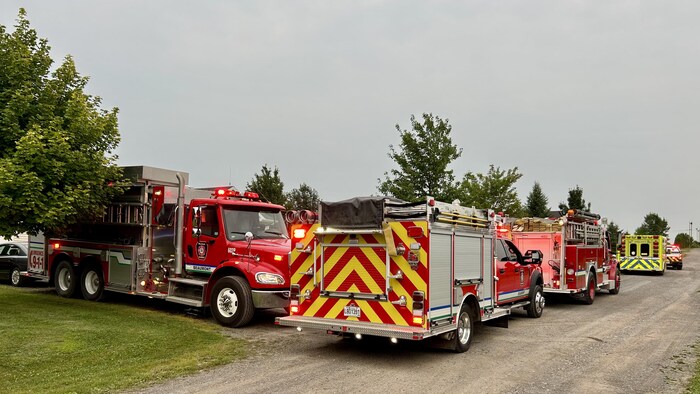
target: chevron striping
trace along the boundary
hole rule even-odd
[[[370,274],[360,262],[356,256],[352,256],[348,262],[344,266],[331,282],[331,283],[327,285],[325,290],[336,291],[353,271],[357,273],[361,281],[367,286],[369,291],[373,294],[384,294],[384,292],[374,280],[366,280],[372,278]]]

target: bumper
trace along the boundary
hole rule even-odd
[[[310,329],[315,330],[330,331],[340,333],[349,333],[412,340],[419,340],[433,336],[442,333],[428,331],[420,327],[401,326],[395,325],[333,319],[298,316],[286,316],[275,320],[279,325]]]
[[[281,308],[287,308],[289,305],[289,297],[290,293],[288,290],[282,291],[268,291],[252,290],[252,297],[254,306],[258,309]]]

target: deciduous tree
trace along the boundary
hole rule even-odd
[[[488,208],[503,212],[511,216],[521,216],[523,212],[522,204],[518,198],[515,183],[523,176],[518,171],[517,167],[505,171],[491,164],[489,170],[486,174],[468,172],[464,177],[459,187],[457,195],[462,204],[466,206],[474,206],[480,208]]]
[[[642,225],[636,229],[635,234],[642,235],[658,235],[667,236],[670,228],[666,220],[657,214],[655,213],[648,213],[644,218]]]
[[[284,192],[284,185],[279,175],[279,170],[275,165],[274,169],[270,169],[266,164],[262,166],[260,175],[256,173],[251,181],[246,186],[247,190],[257,193],[264,199],[272,203],[285,206],[286,202],[286,196]]]
[[[398,168],[386,173],[384,181],[379,180],[378,189],[380,193],[393,196],[408,201],[416,201],[428,195],[442,201],[450,202],[455,198],[456,184],[452,170],[448,168],[451,163],[461,155],[462,150],[452,143],[450,134],[452,128],[447,119],[442,119],[437,116],[423,113],[421,122],[411,115],[411,130],[402,130],[397,123],[396,127],[401,139],[398,149],[391,145],[389,156],[397,164]]]
[[[109,187],[110,181],[119,181],[122,175],[116,165],[117,156],[113,152],[119,141],[116,107],[109,110],[101,109],[101,98],[84,93],[89,78],[79,75],[72,57],[67,56],[54,72],[50,72],[53,62],[47,40],[39,37],[31,26],[24,9],[20,9],[17,21],[12,32],[0,24],[0,236],[8,237],[22,232],[55,231],[82,218],[101,216],[105,202],[121,190],[117,187]]]
[[[314,189],[303,182],[299,188],[294,189],[287,194],[287,208],[295,210],[303,210],[301,209],[317,211],[320,200],[318,192]]]

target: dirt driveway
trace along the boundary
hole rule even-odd
[[[258,393],[277,392],[296,393],[319,392],[460,392],[517,393],[605,392],[618,393],[643,392],[681,392],[692,373],[695,359],[695,345],[700,339],[700,250],[695,250],[685,259],[683,271],[669,270],[662,276],[642,274],[623,275],[620,295],[599,293],[591,307],[566,298],[548,298],[548,304],[541,319],[528,319],[524,313],[518,313],[509,320],[510,328],[483,327],[478,331],[468,353],[456,354],[432,348],[423,343],[400,342],[394,346],[385,339],[342,340],[322,333],[306,331],[300,333],[291,328],[274,326],[275,312],[259,314],[252,327],[225,331],[231,336],[250,340],[255,344],[253,355],[245,360],[187,377],[177,379],[143,390],[149,393]]]

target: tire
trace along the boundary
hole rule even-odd
[[[679,264],[678,264],[677,268],[678,270],[682,270],[683,268],[683,264],[681,263]]]
[[[454,333],[453,344],[453,350],[457,353],[462,353],[467,351],[471,344],[474,333],[474,313],[471,307],[465,304],[462,307],[459,314],[457,324],[457,329]]]
[[[595,297],[596,285],[595,276],[591,273],[590,275],[589,273],[589,278],[587,288],[583,295],[583,301],[588,305],[589,305],[593,304]]]
[[[530,302],[526,309],[528,316],[532,318],[537,318],[541,317],[545,306],[545,298],[543,294],[543,290],[541,285],[536,285],[533,292],[530,295]]]
[[[617,271],[616,269],[615,280],[615,288],[613,289],[609,289],[609,293],[615,295],[619,293],[621,284],[621,276],[619,268]]]
[[[210,298],[210,310],[216,321],[225,326],[234,327],[240,327],[249,323],[254,314],[254,308],[250,286],[244,278],[236,276],[227,276],[218,280],[213,287]]]
[[[76,292],[78,279],[76,276],[76,271],[72,263],[64,260],[58,264],[55,272],[54,283],[56,292],[59,296],[68,298],[74,296]]]
[[[21,286],[23,283],[23,279],[20,273],[19,267],[13,266],[9,276],[9,281],[12,286],[17,287]]]
[[[102,274],[102,270],[98,266],[92,265],[82,271],[80,282],[82,295],[84,299],[91,301],[98,301],[102,299],[104,294],[104,278]]]

